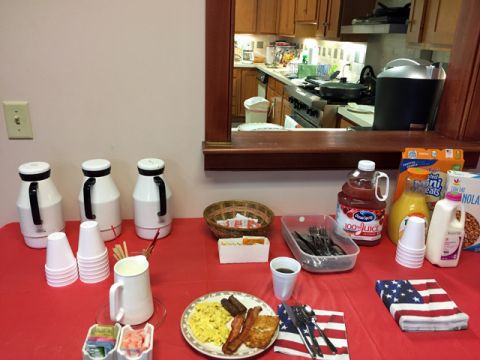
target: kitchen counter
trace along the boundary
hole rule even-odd
[[[346,119],[355,124],[359,126],[366,127],[372,127],[374,119],[374,114],[372,113],[362,113],[349,111],[346,106],[339,106],[336,112]]]
[[[371,247],[362,247],[354,268],[349,272],[324,274],[312,273],[302,270],[298,277],[292,300],[309,304],[316,309],[344,311],[348,336],[349,353],[352,359],[395,360],[430,357],[439,360],[460,359],[469,360],[478,359],[478,341],[480,334],[480,309],[478,305],[480,283],[477,278],[479,254],[464,250],[457,268],[439,268],[426,261],[421,269],[408,269],[395,263],[395,247],[384,235],[379,245]],[[111,250],[115,244],[126,241],[130,251],[137,251],[148,246],[149,242],[136,237],[133,221],[125,219],[120,238],[106,243],[109,253],[111,275],[105,280],[96,284],[86,284],[79,281],[62,288],[52,288],[46,284],[44,270],[46,249],[31,249],[25,246],[18,223],[11,223],[0,228],[2,279],[0,283],[0,303],[2,307],[3,345],[4,358],[27,359],[78,359],[88,329],[95,321],[98,311],[104,309],[108,301],[109,289],[113,282],[113,259]],[[273,293],[269,263],[220,264],[218,258],[218,245],[202,218],[190,219],[174,219],[171,235],[158,241],[150,259],[150,276],[153,296],[166,307],[166,317],[155,330],[154,337],[153,359],[206,359],[203,355],[192,348],[181,335],[180,320],[185,309],[194,299],[214,291],[232,290],[245,292],[259,297],[275,309],[279,303]],[[380,279],[427,279],[434,278],[448,293],[459,308],[470,316],[468,330],[440,332],[402,332],[375,291],[375,280]],[[293,256],[282,237],[280,218],[276,216],[269,234],[270,244],[270,257]],[[67,221],[65,230],[74,253],[77,249],[79,221]],[[276,354],[272,346],[262,355],[262,359],[290,359],[290,357]]]
[[[288,78],[283,75],[286,71],[285,67],[275,68],[269,67],[263,63],[250,63],[238,62],[234,62],[234,68],[254,68],[262,71],[279,81],[286,85],[296,85],[295,82]]]

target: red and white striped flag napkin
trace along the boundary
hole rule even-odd
[[[469,318],[467,314],[463,313],[450,298],[444,289],[442,289],[434,279],[423,279],[419,280],[376,280],[376,291],[395,320],[403,331],[445,331],[467,329]]]
[[[333,354],[317,330],[312,325],[311,330],[315,332],[315,336],[322,352],[324,355],[323,359],[332,360],[349,360],[347,337],[344,316],[344,312],[321,310],[314,309],[316,316],[316,322],[335,346],[337,349],[337,354]],[[280,328],[279,335],[274,346],[274,351],[289,355],[311,358],[295,327],[290,320],[282,304],[278,305],[278,313],[280,320],[279,326]]]

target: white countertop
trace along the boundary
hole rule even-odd
[[[337,113],[341,115],[345,118],[354,123],[360,126],[367,127],[371,127],[373,124],[374,118],[374,114],[372,113],[361,113],[357,112],[349,111],[346,106],[339,106],[337,110]]]
[[[253,68],[258,69],[264,72],[270,76],[283,83],[286,85],[296,85],[292,81],[283,75],[284,74],[281,73],[286,71],[286,69],[282,67],[280,68],[276,68],[268,67],[263,63],[250,63],[238,62],[234,62],[234,68]]]

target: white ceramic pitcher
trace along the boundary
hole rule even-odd
[[[133,195],[134,205],[134,220],[137,235],[144,239],[152,240],[159,228],[159,238],[165,237],[170,233],[172,220],[171,201],[172,193],[165,179],[164,171],[165,165],[163,160],[152,158],[141,159],[137,164],[139,173]]]
[[[153,297],[151,291],[149,272],[149,264],[145,256],[140,255],[138,256],[133,256],[122,259],[117,262],[114,267],[114,283],[110,288],[109,295],[110,317],[112,321],[120,322],[121,324],[136,325],[144,322],[150,318],[154,311]]]
[[[45,248],[47,244],[47,239],[48,235],[54,232],[62,232],[65,226],[62,208],[61,204],[62,198],[50,177],[50,165],[45,162],[30,162],[21,165],[18,169],[20,177],[22,181],[16,204],[19,216],[21,231],[24,237],[25,242],[29,247],[36,248]]]
[[[95,159],[82,162],[82,170],[84,177],[82,188],[79,195],[81,222],[90,220],[94,220],[98,222],[101,234],[104,241],[112,240],[121,233],[120,193],[113,180],[110,174],[111,170],[111,165],[109,161],[104,159]]]

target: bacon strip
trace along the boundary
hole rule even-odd
[[[242,328],[242,326],[246,318],[242,315],[244,314],[240,314],[235,316],[231,324],[231,330],[228,337],[226,341],[223,345],[221,350],[225,353],[227,353],[227,345],[235,338],[239,335]]]
[[[236,352],[240,346],[246,339],[258,316],[262,309],[260,306],[248,309],[247,316],[243,324],[242,330],[238,335],[231,339],[229,338],[222,348],[223,353],[231,355]]]

